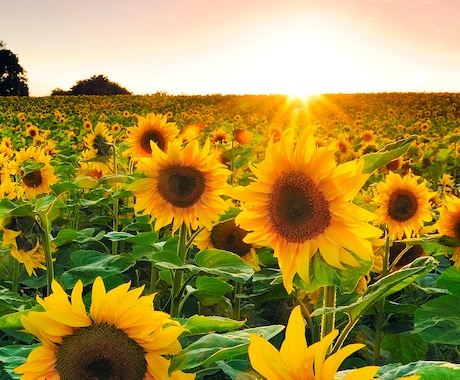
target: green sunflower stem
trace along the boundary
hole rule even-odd
[[[20,269],[20,265],[19,261],[14,258],[13,259],[13,267],[12,286],[12,292],[17,293],[19,292],[19,285]]]
[[[233,319],[236,320],[240,320],[241,316],[241,300],[239,296],[242,292],[242,283],[237,282],[235,285],[234,295],[233,310]]]
[[[375,309],[375,339],[374,343],[373,364],[378,365],[380,357],[381,344],[383,337],[384,310],[385,302],[385,297],[376,302]],[[382,277],[384,277],[388,274],[389,266],[389,257],[390,241],[388,235],[385,242],[385,247],[383,256],[383,260]]]
[[[45,260],[46,271],[47,287],[47,295],[51,295],[51,285],[53,281],[54,277],[54,268],[52,255],[50,235],[51,233],[51,226],[46,212],[38,212],[37,215],[39,219],[41,228],[41,233],[43,241],[43,245]]]
[[[172,291],[171,302],[170,315],[173,317],[178,317],[180,301],[182,292],[182,278],[183,272],[179,269],[175,271],[173,277]],[[179,229],[179,239],[177,249],[177,254],[179,258],[182,265],[186,264],[185,263],[187,252],[187,228],[185,224],[182,224]]]
[[[331,313],[323,314],[321,321],[321,327],[320,338],[322,339],[334,330],[335,326],[335,312]],[[323,286],[323,307],[332,308],[336,308],[336,294],[337,290],[335,286]]]
[[[113,232],[118,232],[119,228],[119,206],[117,197],[112,197],[113,203],[113,226],[112,228]],[[117,152],[115,148],[115,141],[112,146],[113,160],[113,164],[114,168],[113,169],[114,175],[118,175],[117,158]],[[115,239],[112,243],[112,254],[115,255],[118,253],[118,241]],[[118,182],[115,182],[114,190],[116,195],[118,191]]]

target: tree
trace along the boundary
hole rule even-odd
[[[94,75],[88,79],[77,81],[75,85],[74,85],[68,93],[59,89],[53,90],[53,94],[57,95],[63,93],[73,95],[110,95],[127,94],[131,94],[127,89],[122,87],[117,83],[112,82],[106,77],[102,75]]]
[[[29,91],[27,81],[26,72],[19,63],[18,57],[11,51],[7,49],[4,42],[0,40],[0,96],[29,96]]]

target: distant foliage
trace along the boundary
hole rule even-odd
[[[29,96],[29,91],[27,81],[26,72],[19,63],[18,57],[11,51],[7,49],[4,42],[0,40],[0,96]]]
[[[102,75],[94,75],[88,79],[82,80],[77,81],[75,85],[68,91],[57,88],[52,91],[51,95],[111,95],[128,94],[132,94],[126,88],[122,87],[117,83],[110,81],[106,76]]]

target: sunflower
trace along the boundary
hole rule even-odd
[[[402,237],[410,238],[418,235],[425,222],[432,222],[433,214],[430,208],[430,200],[433,195],[426,186],[426,180],[420,181],[421,177],[414,175],[410,172],[403,176],[389,171],[384,182],[377,183],[377,196],[373,199],[378,206],[376,212],[378,216],[376,223],[385,225],[388,230],[388,235],[391,240],[404,238]]]
[[[439,218],[437,222],[437,227],[440,234],[455,238],[460,240],[460,198],[446,194],[445,201],[439,211]],[[456,247],[452,259],[457,267],[460,267],[460,247]]]
[[[212,248],[220,249],[234,253],[241,257],[244,261],[250,265],[256,270],[260,270],[260,267],[254,245],[246,243],[243,240],[248,233],[235,224],[235,219],[231,218],[214,225],[211,230],[205,228],[198,234],[194,240],[194,244],[201,250]]]
[[[46,269],[45,263],[46,261],[44,253],[39,239],[40,235],[40,228],[33,218],[25,216],[15,216],[1,220],[0,229],[3,235],[2,240],[2,247],[10,249],[11,256],[24,265],[29,276],[36,275],[35,268]]]
[[[83,139],[84,146],[88,149],[95,152],[95,156],[102,157],[110,155],[110,149],[113,145],[113,140],[112,136],[108,132],[108,128],[106,124],[102,122],[98,122],[92,133],[90,133],[85,137]]]
[[[26,128],[26,134],[27,136],[32,138],[35,141],[40,141],[39,131],[37,126],[31,124],[31,125]]]
[[[123,284],[107,292],[102,280],[99,276],[94,282],[92,289],[92,300],[88,316],[82,299],[83,285],[80,279],[73,288],[70,299],[60,285],[54,279],[52,285],[53,294],[43,299],[37,296],[37,302],[44,308],[44,312],[31,311],[20,319],[26,331],[36,336],[42,343],[29,354],[26,362],[15,369],[15,373],[24,374],[22,378],[35,379],[73,380],[90,379],[178,379],[194,379],[195,375],[176,371],[168,378],[169,360],[162,356],[177,354],[182,348],[177,338],[185,330],[178,322],[171,319],[168,314],[153,309],[154,294],[147,296],[141,296],[144,287],[129,290],[130,283]]]
[[[369,176],[361,173],[363,162],[353,161],[337,166],[334,157],[334,149],[318,147],[312,129],[306,128],[300,134],[294,148],[294,131],[290,129],[284,131],[278,143],[270,142],[266,150],[264,160],[251,169],[257,178],[257,182],[235,188],[229,191],[229,195],[243,202],[241,213],[236,216],[236,223],[249,232],[244,241],[260,245],[270,245],[273,249],[283,275],[284,286],[289,293],[293,290],[293,280],[296,273],[305,281],[309,283],[309,261],[318,250],[328,265],[341,269],[346,269],[343,264],[351,266],[359,266],[358,262],[352,252],[363,260],[372,261],[372,245],[367,239],[381,235],[381,230],[367,223],[374,218],[373,214],[350,202]]]
[[[15,182],[13,182],[11,176],[17,169],[15,165],[14,161],[10,161],[4,153],[0,153],[0,199],[7,198],[12,199],[16,197],[16,189]]]
[[[20,185],[24,191],[26,197],[30,199],[34,198],[41,194],[47,194],[51,192],[51,188],[50,185],[57,183],[58,179],[54,173],[54,169],[50,164],[51,156],[45,154],[44,149],[33,147],[26,148],[28,149],[22,148],[16,153],[16,164],[18,168],[19,179]]]
[[[155,221],[155,231],[173,222],[173,233],[184,223],[192,229],[198,228],[198,222],[207,228],[212,230],[212,223],[217,221],[219,213],[224,212],[228,207],[225,201],[221,198],[227,187],[226,180],[231,173],[219,160],[216,153],[210,149],[210,143],[208,139],[200,152],[198,140],[191,141],[181,150],[181,141],[178,140],[168,143],[167,152],[163,152],[156,144],[152,144],[152,157],[139,159],[139,166],[147,177],[136,180],[128,188],[136,197],[135,210],[144,214],[150,214]]]
[[[139,158],[151,156],[152,149],[150,144],[155,142],[162,151],[166,150],[168,142],[172,142],[179,134],[179,130],[175,123],[167,121],[167,117],[159,114],[149,113],[145,118],[141,116],[137,116],[138,122],[137,126],[129,127],[127,130],[126,144],[130,147],[125,151],[125,155],[131,155],[134,161],[138,161]]]
[[[351,344],[342,348],[327,358],[326,355],[333,341],[338,336],[338,330],[333,331],[318,342],[308,346],[305,337],[305,324],[301,312],[300,306],[296,306],[292,311],[287,324],[285,338],[279,351],[265,339],[254,334],[250,334],[250,343],[248,351],[251,366],[261,375],[268,380],[334,380],[337,371],[344,359],[365,346],[364,344]],[[372,379],[380,367],[374,366],[367,366],[352,371],[345,376],[344,380],[365,380]]]

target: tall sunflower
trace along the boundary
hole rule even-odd
[[[455,238],[460,240],[460,198],[450,195],[446,195],[445,200],[442,206],[439,211],[439,218],[437,222],[437,227],[440,234]],[[454,255],[453,254],[452,259],[457,267],[460,267],[460,247],[456,247]]]
[[[292,311],[287,324],[285,338],[279,351],[265,339],[251,333],[248,352],[251,365],[258,373],[268,380],[334,380],[337,370],[345,358],[366,345],[363,344],[351,344],[342,348],[327,358],[326,355],[333,341],[338,336],[338,331],[334,330],[320,341],[308,346],[305,337],[305,324],[301,313],[300,306],[296,306]],[[380,367],[374,366],[369,366],[351,371],[343,380],[367,380],[372,379]]]
[[[295,134],[293,130],[286,130],[277,143],[270,142],[266,150],[264,160],[250,170],[257,176],[257,181],[246,186],[232,189],[228,194],[242,201],[242,211],[236,218],[236,223],[249,232],[245,239],[246,243],[254,243],[260,245],[270,245],[273,249],[283,275],[283,283],[289,294],[293,289],[293,280],[296,273],[305,281],[309,283],[309,262],[317,250],[329,266],[345,270],[344,264],[351,266],[359,265],[352,252],[363,260],[371,261],[373,256],[371,243],[367,239],[381,235],[381,230],[367,223],[373,219],[374,215],[350,202],[369,176],[362,174],[362,162],[353,161],[337,166],[334,159],[334,149],[318,147],[312,129],[308,128],[301,131],[295,146]]]
[[[257,256],[254,244],[249,244],[243,241],[248,232],[242,229],[235,224],[235,219],[231,218],[214,225],[211,230],[205,228],[197,235],[193,242],[201,250],[212,248],[224,250],[234,253],[241,257],[244,261],[250,265],[256,270],[260,270],[259,262]]]
[[[43,249],[40,243],[40,228],[36,221],[31,217],[25,216],[15,216],[1,220],[0,229],[2,232],[2,247],[10,249],[11,256],[24,265],[29,276],[36,273],[35,268],[46,269],[45,263],[46,261]]]
[[[166,121],[168,117],[160,114],[150,113],[145,117],[137,116],[138,122],[137,126],[129,127],[127,130],[127,136],[125,143],[130,147],[123,153],[126,155],[131,155],[133,161],[138,161],[139,158],[151,156],[152,149],[151,147],[151,143],[155,143],[162,151],[166,151],[168,143],[173,141],[179,135],[179,130],[175,123]]]
[[[171,319],[168,314],[152,309],[154,295],[142,296],[143,287],[130,290],[130,283],[123,284],[107,292],[102,280],[99,276],[92,286],[92,300],[88,316],[82,299],[83,285],[80,279],[73,288],[70,299],[60,285],[54,279],[52,285],[53,294],[43,299],[37,297],[38,303],[44,308],[44,312],[31,311],[20,319],[26,331],[36,336],[42,343],[29,354],[26,362],[15,369],[15,373],[22,374],[24,379],[78,380],[87,379],[128,380],[167,379],[194,379],[195,375],[176,371],[168,378],[169,360],[162,356],[177,354],[182,348],[177,338],[185,330],[178,322]]]
[[[415,175],[410,172],[403,176],[389,171],[384,182],[379,182],[377,186],[377,195],[374,199],[378,207],[375,213],[379,216],[375,222],[386,226],[388,230],[388,235],[390,239],[410,238],[418,235],[425,222],[432,222],[433,214],[431,208],[430,201],[432,194],[426,186],[426,181]]]
[[[45,154],[43,149],[30,146],[28,149],[22,148],[16,153],[15,161],[18,168],[19,180],[21,186],[27,198],[31,199],[41,194],[46,194],[51,192],[51,188],[50,185],[57,183],[58,179],[54,173],[54,169],[50,164],[51,156]]]
[[[139,162],[141,170],[145,173],[147,177],[136,180],[128,188],[136,196],[135,210],[144,214],[150,214],[155,221],[155,231],[173,222],[173,233],[184,223],[188,227],[194,229],[198,228],[198,222],[207,228],[212,230],[212,223],[218,221],[219,213],[223,213],[228,207],[222,197],[227,187],[226,181],[230,173],[210,148],[209,139],[200,151],[198,140],[191,141],[181,150],[181,142],[177,140],[168,144],[166,154],[155,144],[151,144],[152,152],[150,158],[141,158]]]

